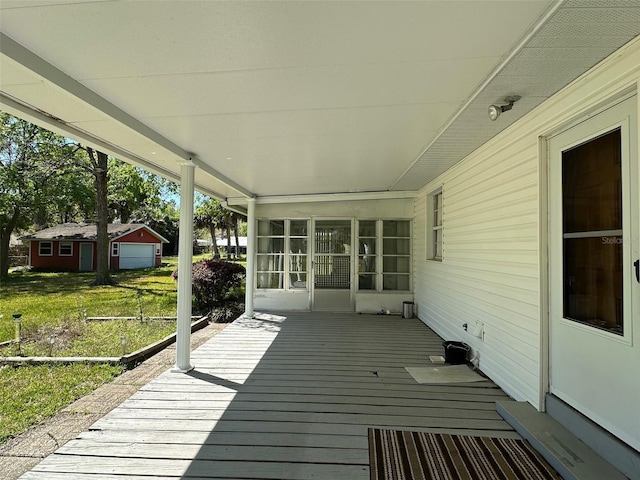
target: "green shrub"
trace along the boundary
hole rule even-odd
[[[227,295],[233,290],[233,295],[237,295],[236,289],[240,288],[246,275],[246,271],[245,267],[239,264],[218,259],[205,259],[194,263],[192,269],[192,291],[194,296],[196,309],[202,313],[208,313],[216,308],[224,305],[227,299]],[[171,274],[174,279],[178,280],[178,269]]]

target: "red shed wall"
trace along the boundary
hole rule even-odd
[[[34,240],[30,242],[31,245],[29,255],[30,266],[34,268],[56,268],[75,271],[79,270],[79,261],[80,250],[79,243],[75,241],[71,241],[72,247],[72,256],[59,256],[60,241],[52,240],[52,256],[39,256],[40,240]],[[70,241],[63,241],[64,244]],[[95,247],[94,252],[95,255]]]
[[[116,243],[131,243],[152,244],[156,245],[156,252],[160,253],[155,255],[155,266],[160,266],[162,262],[162,240],[144,228],[129,233],[113,241]],[[111,269],[119,269],[119,257],[111,256]]]

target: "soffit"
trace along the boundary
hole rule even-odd
[[[185,158],[197,158],[196,183],[199,189],[222,198],[247,195],[272,196],[418,189],[637,34],[639,1],[565,1],[485,87],[479,89],[556,3],[544,0],[515,2],[476,1],[462,2],[150,2],[58,1],[54,3],[4,0],[0,4],[0,30],[73,80],[56,83],[49,72],[35,71],[21,59],[0,55],[0,85],[6,97],[60,120],[60,128],[69,127],[101,141],[110,153],[175,179]],[[513,92],[523,96],[512,112],[491,123],[486,116],[486,107]],[[89,102],[78,93],[78,84],[105,101]]]
[[[570,0],[565,2],[534,36],[528,40],[514,56],[459,114],[451,124],[431,143],[393,187],[398,190],[417,190],[438,176],[510,125],[516,121],[626,43],[640,34],[640,0]],[[512,110],[502,115],[494,123],[488,120],[487,109],[490,104],[504,104],[504,96],[519,95],[523,98],[517,102]]]

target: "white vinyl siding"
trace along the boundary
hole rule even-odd
[[[430,196],[443,184],[446,188],[446,258],[444,262],[415,260],[414,290],[419,317],[445,339],[465,341],[472,346],[474,354],[479,352],[480,368],[517,400],[525,400],[540,407],[546,386],[546,357],[542,345],[547,341],[544,334],[546,291],[540,286],[546,284],[546,192],[545,188],[546,168],[543,138],[566,128],[622,94],[639,81],[640,42],[635,42],[610,57],[591,72],[557,94],[424,187],[416,198],[414,217],[414,251],[428,252]],[[461,327],[465,323],[474,324],[484,322],[484,340],[475,337]]]
[[[446,339],[462,340],[482,350],[480,358],[481,369],[496,379],[500,376],[520,398],[536,399],[538,378],[538,346],[539,303],[537,195],[538,172],[537,144],[523,151],[505,150],[503,154],[467,162],[466,169],[454,169],[438,180],[446,185],[447,204],[446,263],[423,261],[416,263],[416,300],[423,319]],[[485,333],[484,343],[463,330],[462,323],[475,324],[476,320],[484,323]],[[420,213],[433,208],[432,195],[423,195],[416,203],[416,219],[428,217]],[[416,233],[429,231],[416,225]],[[500,367],[513,364],[508,371]]]

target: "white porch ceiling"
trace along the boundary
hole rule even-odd
[[[197,165],[196,182],[198,190],[223,198],[284,196],[417,190],[541,102],[640,33],[640,0],[550,0],[379,2],[259,2],[92,0],[0,0],[0,109],[57,130],[115,156],[176,179],[183,161],[191,157]],[[513,94],[523,96],[512,110],[491,123],[486,114],[487,106]]]

